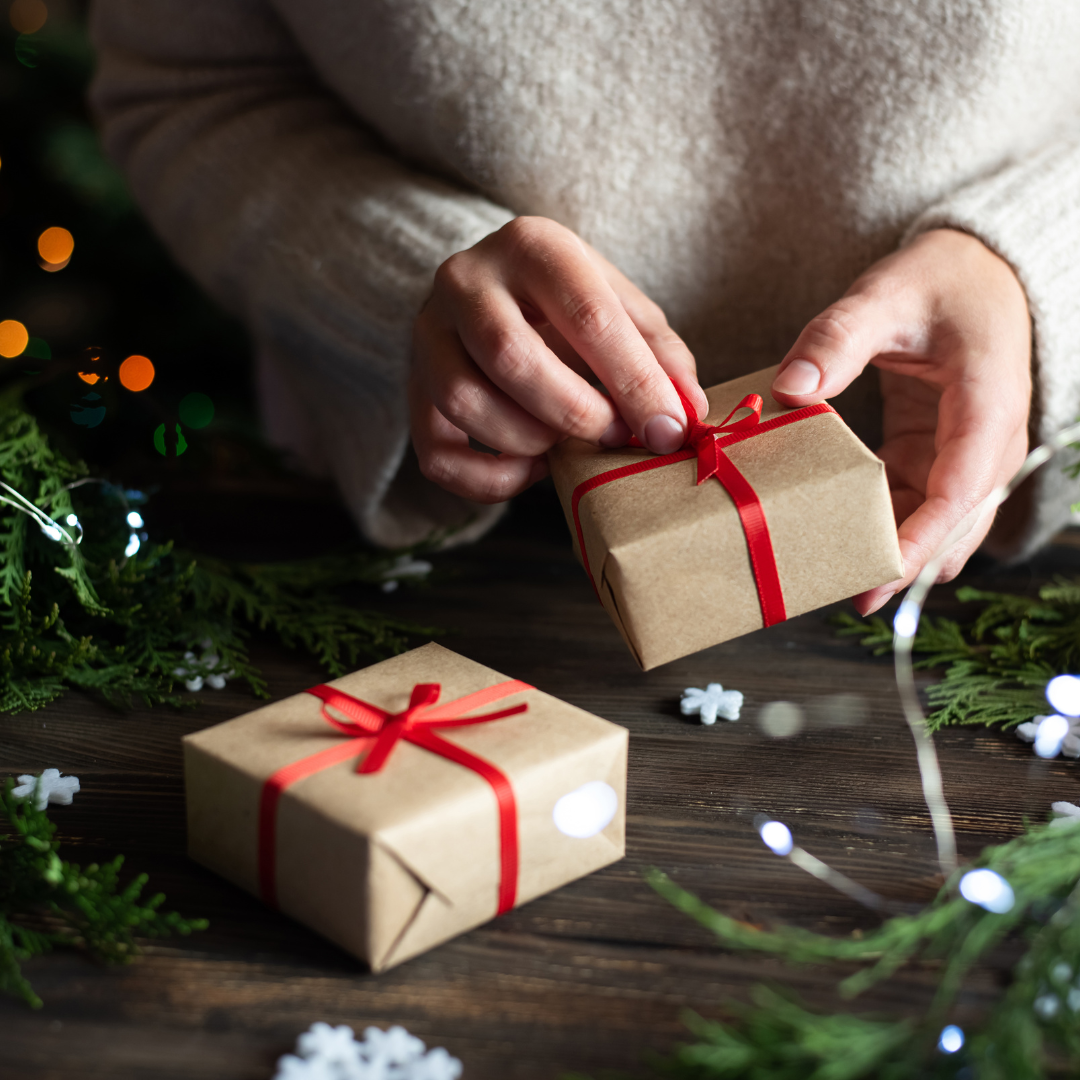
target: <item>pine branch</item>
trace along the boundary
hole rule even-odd
[[[140,903],[147,876],[140,873],[122,888],[120,878],[122,855],[106,864],[81,867],[58,858],[59,843],[54,839],[56,828],[45,810],[36,809],[33,797],[17,798],[13,795],[14,781],[9,778],[0,793],[0,990],[19,996],[34,1009],[42,1004],[20,972],[20,963],[56,948],[77,948],[103,963],[127,963],[139,953],[137,939],[184,935],[207,928],[206,919],[187,920],[175,912],[161,913],[162,894]],[[44,917],[56,928],[35,931],[23,924]]]
[[[129,504],[122,490],[102,482],[70,487],[88,473],[82,462],[69,462],[53,449],[32,417],[10,404],[0,412],[0,478],[11,489],[0,503],[0,714],[42,708],[72,687],[94,694],[116,707],[195,704],[179,691],[179,682],[223,676],[244,679],[254,694],[266,697],[266,682],[247,652],[252,632],[269,632],[287,647],[308,651],[333,676],[344,674],[365,659],[380,659],[404,650],[410,636],[430,636],[438,630],[401,621],[345,601],[340,593],[383,583],[405,553],[360,552],[281,564],[241,564],[175,552],[171,544],[143,543],[132,557],[123,555],[131,533],[125,522]],[[68,515],[82,522],[82,544],[50,538],[51,520],[64,522],[62,537],[79,535]]]
[[[1065,1054],[1074,1066],[1080,1065],[1080,1024],[1073,1003],[1080,1004],[1080,824],[1036,827],[1008,843],[986,849],[977,864],[1004,876],[1016,894],[1011,910],[995,914],[971,904],[957,893],[958,876],[946,883],[935,900],[918,914],[892,917],[877,930],[858,938],[834,938],[793,927],[761,931],[716,911],[654,869],[647,877],[651,885],[677,908],[710,930],[725,949],[771,954],[791,963],[859,963],[865,966],[839,983],[844,996],[856,996],[909,962],[932,959],[942,966],[937,991],[929,1010],[916,1022],[882,1020],[845,1014],[820,1015],[807,1010],[794,999],[759,987],[752,1006],[731,1006],[735,1022],[706,1021],[691,1015],[687,1022],[699,1042],[682,1048],[660,1068],[663,1074],[695,1080],[784,1080],[807,1077],[855,1080],[861,1076],[895,1080],[926,1076],[928,1066],[943,1059],[934,1053],[937,1037],[968,970],[1009,935],[1024,934],[1031,940],[1030,949],[1014,970],[1012,983],[965,1052],[945,1075],[954,1076],[967,1059],[975,1063],[981,1080],[1044,1080],[1047,1050]],[[1057,1004],[1042,1007],[1042,1020],[1036,1003],[1053,999]]]
[[[1047,711],[1044,688],[1051,677],[1080,668],[1080,580],[1057,579],[1031,597],[983,591],[964,586],[956,591],[959,601],[980,606],[967,623],[923,615],[913,645],[917,669],[945,669],[942,679],[927,690],[931,710],[926,718],[931,731],[952,724],[975,724],[1011,728]],[[840,635],[853,637],[878,656],[892,651],[892,629],[880,616],[861,621],[845,613],[833,618]]]

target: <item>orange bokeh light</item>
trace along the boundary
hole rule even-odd
[[[85,382],[92,385],[98,382],[101,377],[97,372],[78,372],[78,377]]]
[[[29,335],[24,325],[15,320],[0,321],[0,356],[7,358],[13,358],[22,354],[29,343]]]
[[[118,373],[121,384],[130,391],[142,391],[152,384],[155,374],[154,364],[146,357],[139,355],[131,355],[121,363]]]
[[[74,239],[70,231],[61,227],[50,227],[41,234],[38,240],[38,251],[42,259],[49,264],[66,264],[74,251]]]
[[[22,34],[34,34],[43,27],[48,17],[48,9],[43,0],[16,0],[11,5],[9,11],[9,20],[16,32]]]

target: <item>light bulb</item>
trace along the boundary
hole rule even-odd
[[[963,1047],[965,1040],[963,1030],[955,1025],[949,1025],[942,1029],[939,1039],[938,1048],[941,1052],[948,1054],[956,1053]]]
[[[1015,897],[1012,887],[1000,874],[988,869],[978,869],[967,872],[960,880],[959,891],[965,899],[993,913],[1002,914],[1011,910],[1015,903]]]
[[[918,625],[918,617],[917,610],[914,604],[905,600],[901,605],[894,619],[894,632],[901,637],[913,637]]]
[[[786,825],[777,821],[767,821],[760,826],[759,833],[764,843],[776,854],[782,856],[788,855],[794,846],[791,832]]]
[[[561,797],[555,804],[552,815],[555,827],[566,836],[579,839],[589,838],[603,831],[613,821],[618,809],[618,795],[610,785],[601,781],[590,781]]]
[[[1063,741],[1070,731],[1069,721],[1064,717],[1056,714],[1045,718],[1040,722],[1036,732],[1034,748],[1036,754],[1045,759],[1055,758],[1060,753]]]
[[[135,533],[131,533],[124,552],[125,556],[129,558],[138,552],[140,545],[139,537]]]
[[[126,517],[127,524],[133,529],[141,529],[144,525],[144,521],[141,515],[136,511],[130,511]]]
[[[1049,681],[1045,691],[1047,699],[1057,712],[1072,717],[1080,716],[1080,680],[1077,676],[1065,674],[1057,676]]]

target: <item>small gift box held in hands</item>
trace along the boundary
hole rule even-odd
[[[310,926],[381,971],[501,913],[623,857],[627,731],[439,646],[431,644],[184,738],[190,856]]]
[[[775,367],[706,390],[711,411],[703,423],[692,417],[687,447],[660,457],[635,446],[610,451],[570,438],[549,451],[552,474],[573,536],[575,547],[600,599],[644,670],[900,578],[904,571],[883,463],[862,444],[826,403],[790,410],[777,405],[770,394]]]

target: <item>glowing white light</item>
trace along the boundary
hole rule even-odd
[[[959,889],[962,896],[971,903],[976,904],[991,912],[1000,914],[1008,912],[1014,906],[1015,898],[1013,890],[1007,881],[1000,874],[988,869],[971,870],[961,878]]]
[[[1060,999],[1054,994],[1046,994],[1034,999],[1033,1008],[1039,1018],[1048,1021],[1053,1019],[1060,1012],[1061,1003]]]
[[[66,516],[66,524],[72,527],[75,527],[79,525],[79,520],[77,516],[73,513]]]
[[[957,1052],[963,1047],[965,1039],[962,1029],[955,1025],[949,1025],[942,1029],[939,1039],[938,1048],[942,1053],[952,1054]]]
[[[141,515],[136,511],[130,511],[126,517],[127,524],[133,529],[141,529],[144,525],[144,521]]]
[[[51,525],[42,525],[41,528],[42,533],[50,539],[56,541],[60,541],[63,535],[60,529]]]
[[[138,552],[140,545],[139,537],[135,533],[131,533],[124,552],[125,556],[129,558]]]
[[[901,637],[913,637],[918,625],[918,613],[915,604],[905,600],[900,606],[894,619],[894,632]]]
[[[1072,717],[1080,716],[1080,678],[1073,675],[1059,675],[1048,682],[1045,692],[1047,699],[1057,712]]]
[[[1065,717],[1058,715],[1053,715],[1043,719],[1037,728],[1034,746],[1035,753],[1039,756],[1046,759],[1057,757],[1061,750],[1063,741],[1070,731],[1069,721]]]
[[[555,804],[552,815],[553,821],[558,830],[569,837],[583,839],[591,837],[603,831],[613,821],[618,809],[618,795],[610,785],[601,781],[591,781],[561,797]]]
[[[777,855],[785,856],[789,854],[793,847],[793,840],[791,832],[786,825],[777,821],[769,821],[762,824],[759,829],[760,836],[765,844]]]

